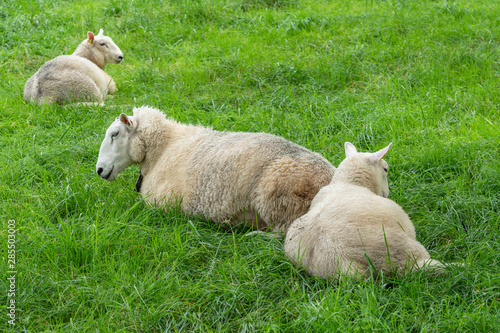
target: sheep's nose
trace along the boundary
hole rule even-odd
[[[97,170],[98,175],[100,176],[102,174],[103,170],[103,168],[99,167]]]
[[[121,56],[118,56],[118,58],[121,62],[123,59],[123,55],[119,55]]]

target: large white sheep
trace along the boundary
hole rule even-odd
[[[312,202],[309,212],[292,223],[287,233],[284,246],[286,255],[295,263],[305,268],[311,275],[336,279],[345,276],[360,278],[369,276],[372,271],[379,273],[400,275],[411,270],[428,266],[443,266],[440,262],[431,259],[425,248],[416,240],[415,229],[408,216],[398,204],[387,198],[389,191],[387,181],[388,164],[382,159],[392,145],[390,145],[375,153],[358,153],[353,145],[347,142],[345,146],[346,158],[338,167],[330,184],[322,188]]]
[[[106,100],[108,94],[114,94],[117,90],[115,82],[104,70],[107,63],[120,63],[123,59],[123,53],[111,38],[103,35],[103,30],[101,29],[96,37],[92,32],[88,32],[88,38],[83,41],[72,55],[62,55],[45,63],[27,82],[24,89],[24,100],[41,104],[45,102],[51,104],[56,103],[61,104],[82,102],[87,103],[100,103]]]
[[[147,106],[133,109],[133,117],[122,114],[109,127],[100,149],[96,170],[102,179],[113,181],[121,171],[131,164],[140,164],[142,181],[140,191],[147,202],[161,207],[181,197],[183,211],[192,214],[200,214],[214,221],[234,224],[243,222],[260,230],[284,232],[292,221],[307,212],[312,200],[320,188],[328,184],[336,169],[322,156],[298,145],[276,136],[263,133],[220,132],[204,127],[181,124],[166,118],[161,111]]]

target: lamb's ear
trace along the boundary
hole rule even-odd
[[[129,127],[132,127],[134,124],[131,118],[130,118],[126,115],[123,113],[121,113],[119,117],[119,119],[121,122]]]
[[[384,158],[390,148],[391,148],[392,144],[391,142],[388,146],[374,153],[370,154],[369,159],[370,162],[373,163]]]
[[[92,41],[93,43],[95,37],[93,33],[90,31],[88,31],[88,44],[92,44]]]
[[[98,36],[102,36],[103,34],[103,29],[100,29],[98,35]]]
[[[353,155],[357,153],[357,149],[356,148],[353,144],[349,142],[345,142],[345,152],[346,158],[348,158]]]

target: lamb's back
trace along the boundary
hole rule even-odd
[[[329,226],[330,228],[335,226],[342,230],[366,230],[367,233],[375,229],[392,229],[397,230],[414,228],[408,216],[400,206],[392,200],[375,194],[365,187],[353,185],[347,185],[341,186],[329,185],[321,190],[319,194],[324,198],[319,202],[313,202],[311,211],[318,211],[322,209],[321,216],[321,223]]]

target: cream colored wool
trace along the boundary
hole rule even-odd
[[[437,261],[431,260],[428,252],[416,239],[414,226],[402,208],[392,200],[386,198],[389,194],[387,182],[387,163],[382,159],[389,149],[391,145],[376,153],[358,153],[352,144],[346,142],[346,159],[339,165],[330,185],[322,188],[312,203],[310,211],[292,223],[287,233],[284,246],[286,255],[297,265],[304,267],[306,271],[313,275],[325,278],[340,278],[345,275],[357,278],[369,277],[371,267],[376,272],[400,275],[408,271],[426,266],[443,266]]]
[[[101,29],[98,35],[94,36],[93,32],[88,32],[88,38],[83,41],[72,55],[62,55],[45,63],[27,82],[24,89],[24,98],[27,102],[57,104],[76,103],[80,102],[98,104],[105,101],[108,94],[114,94],[117,90],[115,82],[104,70],[107,63],[120,63],[123,58],[123,53],[110,37],[104,36]]]
[[[265,133],[220,132],[200,126],[184,125],[168,119],[158,110],[148,107],[135,108],[132,118],[122,114],[110,127],[102,144],[96,169],[100,176],[107,180],[114,180],[119,173],[130,164],[140,164],[143,177],[141,193],[148,203],[162,207],[182,197],[182,210],[191,214],[200,214],[216,222],[237,224],[244,221],[258,229],[281,232],[286,231],[290,223],[308,211],[311,201],[319,190],[330,182],[335,169],[325,158],[285,139]]]

